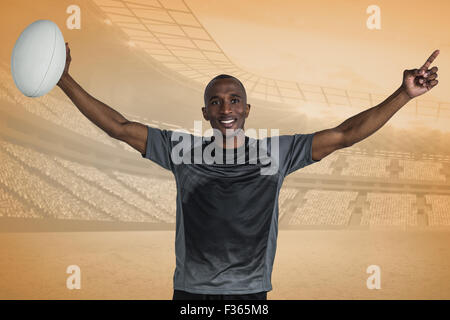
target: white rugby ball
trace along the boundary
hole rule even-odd
[[[32,97],[38,97],[44,95],[53,89],[59,80],[64,70],[66,59],[66,50],[63,36],[57,25],[51,21],[47,20],[38,20],[28,26],[20,35],[14,46],[11,59],[11,70],[14,81],[17,87],[25,96]]]

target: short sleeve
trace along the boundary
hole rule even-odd
[[[315,133],[310,134],[304,134],[284,135],[279,137],[280,159],[280,168],[283,175],[286,176],[291,173],[299,169],[309,165],[321,161],[319,160],[312,160],[312,141]]]
[[[172,131],[162,129],[164,130],[148,126],[148,133],[146,147],[146,154],[141,154],[143,158],[146,158],[156,163],[162,167],[168,170],[172,171],[173,165],[171,158],[172,143],[171,142]]]

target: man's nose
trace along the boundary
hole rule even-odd
[[[231,103],[225,102],[221,105],[220,111],[222,112],[220,113],[224,113],[227,114],[231,112]]]

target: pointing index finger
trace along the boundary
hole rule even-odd
[[[439,55],[440,51],[441,50],[435,50],[427,60],[424,65],[419,69],[422,70],[428,70],[428,68],[438,55]]]

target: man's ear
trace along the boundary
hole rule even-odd
[[[249,104],[247,104],[246,116],[245,117],[247,118],[250,111],[251,105]]]
[[[204,119],[207,121],[209,121],[209,118],[207,114],[206,107],[202,107],[202,111]]]

